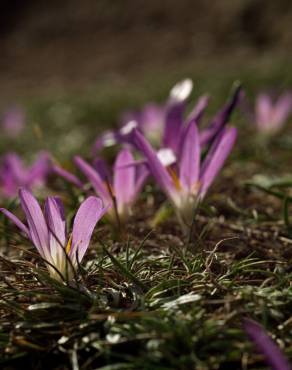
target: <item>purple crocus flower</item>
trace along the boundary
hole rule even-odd
[[[169,97],[166,103],[161,105],[154,103],[149,103],[145,105],[141,111],[133,111],[124,113],[121,118],[121,126],[119,130],[111,131],[107,131],[98,138],[95,144],[95,150],[99,150],[104,147],[109,147],[119,143],[127,143],[129,140],[131,131],[135,128],[139,129],[146,137],[151,142],[155,145],[159,146],[163,137],[165,136],[165,131],[168,130],[169,122],[173,120],[173,115],[177,114],[174,110],[173,106],[177,106],[179,104],[186,101],[192,90],[193,85],[192,80],[186,79],[176,84],[171,90]],[[201,109],[202,101],[199,99],[197,110]]]
[[[181,146],[180,155],[174,164],[173,152],[166,151],[157,153],[143,135],[137,130],[134,131],[132,139],[136,146],[146,158],[149,169],[158,184],[166,194],[171,201],[176,210],[179,217],[184,224],[190,224],[195,207],[203,198],[222,167],[232,148],[236,139],[237,133],[235,128],[223,128],[221,132],[211,146],[207,155],[201,164],[201,149],[200,138],[197,126],[195,122],[191,121],[185,131]]]
[[[152,104],[147,106],[139,113],[127,114],[124,124],[120,130],[116,131],[107,131],[97,140],[96,150],[104,146],[111,146],[117,143],[128,143],[133,144],[131,141],[131,133],[135,128],[141,132],[155,147],[166,148],[170,148],[177,156],[179,150],[181,141],[190,121],[195,121],[198,125],[209,102],[209,97],[205,95],[200,96],[193,109],[186,118],[185,113],[187,105],[187,99],[191,93],[193,84],[189,78],[173,86],[166,104],[158,107]],[[238,103],[240,96],[241,86],[237,84],[233,92],[231,97],[227,102],[215,115],[204,128],[200,129],[200,142],[202,146],[210,144],[215,138],[218,132],[228,123],[231,114]]]
[[[260,93],[256,99],[255,106],[255,121],[258,131],[266,135],[272,135],[280,131],[283,127],[292,111],[292,93],[286,93],[278,97],[278,99],[274,101],[269,95],[265,93]]]
[[[24,187],[30,189],[43,185],[45,181],[50,169],[50,165],[49,156],[47,152],[43,152],[39,154],[39,155],[37,160],[29,167],[25,167],[20,157],[15,153],[8,153],[0,159],[0,194],[5,197],[12,197],[16,196],[19,188]]]
[[[52,277],[59,280],[64,279],[72,279],[75,270],[77,266],[81,261],[89,245],[92,233],[96,224],[107,210],[103,206],[101,199],[92,196],[86,199],[80,206],[76,214],[73,225],[72,234],[68,235],[66,228],[66,223],[63,206],[61,200],[57,197],[47,197],[43,212],[38,202],[31,192],[25,189],[20,189],[19,192],[20,203],[25,214],[27,222],[27,226],[23,223],[7,209],[1,208],[0,211],[12,221],[25,235],[34,244],[41,256],[47,263],[47,267],[49,272]]]
[[[176,85],[171,92],[166,108],[162,137],[160,143],[160,148],[170,148],[177,156],[181,147],[181,143],[183,139],[189,123],[193,121],[198,125],[201,123],[201,119],[208,104],[209,96],[205,95],[200,96],[190,114],[185,119],[185,113],[187,105],[187,100],[188,94],[184,93],[185,90],[189,91],[184,85],[188,79],[180,84]],[[199,132],[201,146],[209,145],[215,139],[217,135],[224,127],[228,122],[232,113],[237,105],[240,99],[241,86],[237,83],[229,99],[207,124]],[[127,140],[130,141],[131,136],[128,136]]]
[[[24,112],[20,107],[14,106],[4,112],[2,117],[1,119],[1,123],[3,130],[8,136],[15,137],[19,135],[23,129],[25,124],[25,117]]]
[[[292,368],[282,352],[273,340],[269,336],[261,325],[254,321],[249,319],[245,319],[243,325],[244,325],[244,329],[250,339],[255,345],[258,350],[264,357],[266,362],[270,365],[273,370],[291,370]]]
[[[94,189],[97,194],[101,197],[105,204],[109,205],[109,217],[115,220],[118,214],[119,220],[125,220],[131,213],[131,209],[148,175],[147,167],[142,163],[133,166],[134,158],[130,150],[126,148],[119,152],[113,167],[113,175],[112,177],[106,165],[102,160],[98,160],[92,165],[87,162],[79,156],[74,157],[74,162],[80,170],[86,177]],[[74,175],[73,182],[72,179],[72,174],[58,168],[57,173],[75,185],[78,185],[77,181],[79,181]]]

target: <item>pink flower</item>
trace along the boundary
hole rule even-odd
[[[16,196],[19,188],[22,187],[29,189],[35,188],[44,184],[48,175],[50,169],[50,165],[49,156],[46,152],[39,153],[39,155],[37,160],[29,167],[25,167],[20,157],[15,153],[8,153],[0,159],[0,194],[5,197],[12,197]]]
[[[47,267],[50,274],[53,278],[60,280],[64,279],[69,280],[74,276],[74,271],[82,260],[90,242],[91,236],[96,224],[101,218],[107,210],[100,199],[96,197],[89,197],[81,204],[76,214],[73,225],[72,234],[68,234],[66,228],[66,223],[63,206],[61,200],[57,197],[47,197],[43,212],[36,198],[27,189],[20,189],[19,196],[21,205],[26,217],[27,225],[23,224],[19,219],[6,209],[1,208],[0,211],[12,221],[25,235],[34,244],[42,258],[47,262]]]
[[[265,93],[260,93],[256,99],[255,106],[255,121],[257,128],[260,132],[268,135],[272,135],[276,133],[282,129],[287,120],[291,113],[292,109],[292,93],[286,93],[278,97],[278,99],[274,101],[272,99],[269,95]]]

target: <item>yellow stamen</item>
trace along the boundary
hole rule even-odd
[[[181,190],[181,185],[179,179],[177,175],[173,169],[169,167],[168,170],[170,175],[177,190]]]
[[[68,255],[70,251],[72,246],[72,234],[69,239],[65,250]]]

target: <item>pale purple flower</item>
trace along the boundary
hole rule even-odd
[[[165,193],[172,203],[182,221],[186,224],[190,224],[192,220],[192,215],[196,206],[203,198],[222,167],[230,152],[236,140],[237,133],[235,128],[223,128],[221,132],[213,143],[203,162],[201,160],[201,149],[200,138],[197,126],[195,122],[191,121],[185,131],[181,142],[180,155],[176,158],[173,157],[173,152],[166,151],[157,153],[143,135],[137,130],[134,131],[132,139],[136,146],[145,157],[150,171],[157,183]]]
[[[1,208],[0,211],[12,221],[25,235],[35,246],[41,256],[47,263],[47,267],[49,272],[52,277],[59,280],[63,279],[70,280],[74,275],[74,271],[82,260],[89,245],[92,234],[96,224],[106,212],[101,199],[92,196],[86,199],[80,206],[75,217],[72,230],[72,234],[68,234],[66,227],[66,221],[62,201],[57,197],[47,197],[43,212],[38,202],[31,192],[25,189],[20,189],[19,196],[21,205],[26,217],[27,225],[23,224],[19,219],[6,209]]]
[[[95,144],[95,150],[99,150],[104,147],[109,147],[119,143],[127,143],[130,137],[129,135],[134,128],[139,129],[146,137],[151,142],[157,146],[159,146],[169,124],[168,121],[173,119],[173,106],[180,105],[185,101],[186,101],[192,90],[193,84],[190,79],[186,79],[176,84],[171,90],[169,97],[166,103],[160,105],[155,103],[148,103],[139,111],[132,111],[126,112],[122,115],[119,130],[107,131],[98,138]],[[199,108],[202,103],[199,99]]]
[[[250,339],[255,345],[258,351],[264,356],[265,360],[270,367],[274,370],[292,370],[292,368],[286,358],[282,352],[276,344],[266,332],[262,326],[256,322],[249,319],[245,319],[243,324],[245,332],[247,333]]]
[[[25,117],[24,110],[19,107],[15,106],[6,110],[3,114],[1,120],[0,118],[2,128],[6,135],[8,136],[15,137],[19,135],[23,129],[25,124]]]
[[[201,119],[208,104],[209,98],[207,95],[200,96],[195,106],[188,116],[185,119],[186,101],[187,95],[183,95],[185,99],[174,99],[169,101],[166,114],[162,140],[161,141],[161,148],[169,148],[177,155],[179,155],[179,151],[181,147],[181,143],[184,138],[186,130],[191,122],[195,122],[198,126],[201,125]],[[238,103],[240,99],[241,85],[236,84],[229,99],[207,124],[199,130],[199,139],[202,147],[210,144],[217,136],[217,135],[229,121],[231,115]]]
[[[113,168],[113,174],[111,174],[106,165],[102,160],[98,160],[92,165],[87,162],[79,156],[74,157],[74,162],[87,179],[95,191],[102,199],[106,205],[109,205],[109,217],[115,221],[117,215],[120,221],[126,219],[131,213],[133,205],[143,186],[148,175],[147,167],[143,163],[134,165],[134,158],[130,150],[126,148],[119,152],[115,161]],[[72,174],[58,168],[56,172],[70,182],[78,186],[79,179],[74,176],[72,182]]]
[[[260,93],[256,99],[255,106],[255,118],[254,116],[256,126],[259,132],[268,135],[272,135],[280,131],[283,127],[290,115],[292,111],[292,93],[285,93],[277,98],[276,100],[273,100],[271,96],[265,93]]]
[[[111,146],[120,143],[131,143],[131,133],[135,128],[141,132],[156,148],[169,148],[177,155],[184,132],[188,126],[189,122],[194,121],[199,124],[209,101],[209,97],[205,95],[200,96],[191,112],[186,117],[185,113],[187,106],[187,100],[192,90],[193,85],[191,79],[187,79],[180,82],[173,87],[167,101],[164,105],[159,106],[152,103],[146,106],[141,112],[135,113],[129,113],[124,117],[122,127],[116,131],[107,131],[96,141],[96,149],[98,150],[105,146]],[[228,123],[231,114],[238,103],[240,95],[241,87],[237,85],[232,94],[230,99],[200,131],[200,141],[201,145],[208,145],[214,140],[218,132]]]
[[[4,197],[12,197],[16,196],[19,188],[24,187],[28,189],[36,188],[42,186],[45,182],[49,172],[50,168],[50,164],[49,155],[45,152],[41,152],[38,156],[37,160],[29,167],[25,167],[21,158],[15,153],[8,153],[0,159],[0,195]]]

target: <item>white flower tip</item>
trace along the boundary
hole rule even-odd
[[[157,156],[161,163],[166,167],[171,165],[175,163],[176,161],[176,157],[172,149],[168,148],[162,148],[157,152]]]
[[[138,126],[138,123],[136,121],[132,120],[133,121],[130,121],[126,124],[120,129],[120,134],[122,135],[126,135],[130,134],[133,130],[134,129]]]
[[[115,136],[113,132],[108,132],[103,135],[102,140],[104,147],[110,147],[116,144],[117,142]]]
[[[189,78],[188,78],[179,82],[171,89],[170,94],[170,98],[175,100],[178,101],[182,101],[186,100],[189,96],[193,88],[193,81]]]

